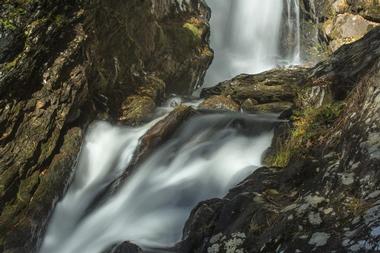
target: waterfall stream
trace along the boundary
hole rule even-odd
[[[65,196],[58,204],[51,219],[39,253],[101,253],[111,246],[124,241],[130,241],[146,249],[171,247],[181,239],[184,224],[194,206],[201,201],[211,198],[224,196],[228,190],[254,171],[261,163],[263,153],[270,146],[276,121],[275,116],[251,115],[241,113],[219,114],[206,114],[190,118],[175,132],[173,137],[158,149],[136,168],[119,191],[97,206],[94,210],[90,208],[97,197],[114,179],[121,175],[129,163],[144,133],[174,108],[169,105],[180,103],[180,99],[176,98],[163,107],[157,109],[157,114],[154,120],[138,128],[115,126],[105,122],[95,122],[88,130],[79,159],[73,181]],[[255,73],[272,68],[279,64],[278,54],[283,8],[282,0],[207,0],[212,10],[213,17],[211,22],[212,46],[215,50],[215,60],[207,74],[206,83],[214,84],[242,73]],[[299,43],[290,61],[297,61],[299,56]],[[299,37],[299,20],[292,33]],[[289,12],[294,9],[291,4],[296,1],[288,1]],[[193,101],[188,104],[195,107],[200,101]]]
[[[99,253],[113,244],[128,240],[133,242],[144,248],[164,248],[173,245],[181,239],[183,225],[194,206],[201,201],[215,197],[222,197],[229,189],[247,176],[256,168],[261,165],[261,155],[271,145],[273,118],[260,116],[240,114],[211,114],[192,118],[179,129],[173,138],[161,147],[140,166],[118,193],[90,213],[84,213],[96,195],[110,180],[120,174],[121,168],[126,168],[136,146],[136,141],[151,124],[135,129],[112,126],[104,122],[94,123],[86,138],[86,142],[81,154],[74,182],[63,200],[57,206],[46,236],[41,252],[70,253],[76,252],[87,253]]]
[[[300,23],[299,0],[232,0],[206,0],[213,12],[210,20],[211,28],[211,46],[215,51],[214,61],[210,67],[205,78],[205,86],[212,86],[220,82],[231,78],[242,73],[251,74],[258,73],[278,66],[300,64]],[[285,57],[281,57],[279,52],[281,41],[290,35],[292,42],[292,48],[287,49],[293,53]],[[289,34],[281,35],[281,29],[285,24],[289,25],[287,29]],[[287,16],[287,20],[283,19]]]

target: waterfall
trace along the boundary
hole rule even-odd
[[[318,31],[319,21],[317,11],[316,4],[315,6],[315,1],[313,0],[308,1],[310,2],[311,12],[312,12],[311,14],[313,17],[314,22],[316,25],[315,33],[314,38],[315,42],[318,42],[319,38],[319,29]]]
[[[261,155],[271,145],[273,118],[241,114],[212,114],[192,118],[182,127],[172,139],[159,149],[129,177],[128,181],[118,193],[94,210],[88,211],[92,201],[100,190],[104,188],[111,179],[120,174],[122,168],[126,168],[140,137],[152,123],[137,129],[119,127],[103,122],[94,123],[87,135],[85,144],[79,160],[75,179],[64,199],[58,204],[49,227],[40,253],[100,253],[112,245],[127,240],[131,241],[146,249],[155,248],[164,248],[172,246],[181,239],[183,226],[193,207],[199,202],[210,198],[221,197],[231,188],[247,176],[256,168],[261,165]]]
[[[70,238],[71,234],[76,228],[82,217],[86,216],[86,212],[89,207],[97,196],[116,178],[120,176],[129,163],[138,144],[139,138],[158,120],[155,120],[140,128],[121,127],[113,126],[109,123],[105,122],[98,122],[92,125],[88,131],[85,139],[85,143],[82,149],[74,180],[63,200],[59,202],[54,213],[42,246],[41,252],[51,253],[52,252],[59,252],[58,247],[65,239]],[[72,253],[81,251],[66,251]]]
[[[212,86],[221,81],[226,80],[243,73],[252,74],[271,69],[277,66],[300,63],[300,23],[299,0],[286,0],[286,7],[282,0],[207,0],[208,5],[212,8],[212,13],[210,22],[211,28],[211,46],[215,52],[214,60],[207,73],[205,79],[205,86]],[[280,55],[281,30],[286,22],[288,22],[288,35],[293,37],[294,42],[290,50],[293,53],[284,59]],[[287,16],[289,20],[282,20]],[[286,15],[282,14],[287,11]]]
[[[206,114],[189,119],[175,132],[173,137],[158,149],[136,168],[116,193],[96,205],[97,198],[127,167],[145,132],[172,110],[175,105],[184,102],[179,98],[171,98],[164,107],[158,108],[155,119],[141,127],[135,128],[115,126],[105,122],[94,122],[88,131],[78,162],[74,179],[63,199],[59,202],[49,224],[39,253],[101,253],[109,247],[124,241],[130,241],[148,250],[171,247],[181,239],[183,226],[191,211],[199,202],[211,198],[222,197],[234,186],[260,166],[263,153],[270,146],[273,135],[273,127],[276,122],[274,115],[269,117],[239,113],[221,114]],[[282,1],[276,0],[206,0],[214,13],[211,20],[212,46],[215,51],[215,59],[207,75],[206,82],[213,84],[242,73],[255,73],[269,69],[282,64],[283,60],[279,58],[280,28],[282,27],[284,8]],[[298,1],[287,1],[289,29],[297,43],[288,62],[298,62],[300,55],[300,38]],[[196,107],[201,101],[197,100],[186,103],[190,106]],[[290,18],[297,18],[296,25]]]
[[[287,50],[291,52],[289,56],[288,55],[287,63],[293,65],[297,65],[301,63],[301,36],[300,17],[300,13],[299,0],[287,0],[287,10],[286,17],[287,15],[288,34],[288,38],[291,42],[289,48]]]

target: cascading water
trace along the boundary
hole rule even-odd
[[[314,39],[317,43],[319,36],[319,30],[318,32],[319,21],[317,11],[316,5],[314,0],[311,0],[309,1],[311,9],[311,14],[313,18],[314,22],[316,25]]]
[[[288,31],[288,35],[292,37],[293,38],[289,38],[293,41],[293,47],[288,49],[291,53],[288,57],[287,62],[292,65],[295,65],[300,64],[301,60],[301,36],[300,19],[300,15],[299,0],[287,0],[287,17]]]
[[[181,239],[181,231],[185,222],[193,207],[202,200],[223,196],[229,189],[247,176],[256,168],[261,165],[261,155],[270,146],[272,134],[273,117],[266,118],[253,115],[235,114],[212,114],[193,118],[185,124],[171,140],[153,154],[145,163],[140,166],[118,193],[90,213],[85,213],[97,193],[121,172],[121,168],[126,168],[136,146],[137,140],[151,124],[137,129],[113,127],[103,122],[95,123],[89,132],[79,162],[75,179],[67,194],[57,207],[41,250],[42,253],[72,253],[76,252],[87,253],[99,253],[115,243],[129,240],[145,248],[165,248],[173,245]]]
[[[210,22],[211,26],[211,46],[215,51],[215,55],[214,60],[207,73],[205,79],[205,86],[212,86],[221,81],[229,79],[239,74],[243,73],[252,74],[271,69],[277,66],[298,64],[300,61],[300,25],[299,0],[288,0],[284,1],[274,0],[206,0],[213,12]],[[293,36],[294,42],[291,49],[292,53],[283,59],[280,55],[280,51],[281,29],[285,22],[288,22],[288,31],[289,35]],[[287,16],[289,20],[282,20]]]
[[[93,123],[88,132],[79,159],[74,180],[63,200],[58,204],[49,224],[40,252],[45,253],[100,253],[111,246],[124,241],[131,241],[146,249],[164,249],[172,246],[181,239],[182,229],[193,207],[199,202],[210,198],[221,197],[232,187],[261,165],[262,155],[271,143],[275,118],[236,113],[226,114],[208,114],[191,118],[176,132],[174,136],[137,167],[116,193],[99,203],[96,199],[127,167],[144,133],[173,108],[170,106],[182,103],[181,99],[175,98],[167,102],[167,107],[158,109],[156,119],[139,128],[117,127],[105,122]],[[212,9],[213,17],[211,22],[212,42],[216,58],[207,75],[206,82],[213,84],[244,72],[254,73],[271,68],[279,64],[278,55],[280,37],[279,33],[283,11],[282,1],[274,0],[206,0]],[[288,0],[289,16],[294,8],[293,3],[298,2]],[[299,52],[299,43],[290,62],[295,61]],[[299,22],[292,31],[299,37]],[[186,104],[196,107],[199,101],[192,101]]]

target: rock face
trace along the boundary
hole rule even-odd
[[[56,200],[63,194],[72,173],[82,140],[83,132],[89,122],[95,118],[118,120],[134,125],[141,123],[148,112],[152,111],[169,92],[187,93],[198,85],[212,58],[212,52],[208,45],[208,25],[209,11],[202,1],[180,2],[166,0],[130,1],[113,0],[109,1],[68,1],[52,0],[30,1],[5,1],[0,5],[0,252],[34,252]]]
[[[319,1],[313,0],[300,0],[301,14],[301,42],[302,52],[305,52],[305,61],[314,61],[317,59],[322,59],[336,50],[342,45],[351,43],[363,37],[367,32],[380,24],[380,2],[377,0],[323,0]]]
[[[363,16],[346,13],[343,14],[339,14],[333,19],[326,22],[323,26],[323,31],[328,37],[331,41],[329,47],[331,51],[335,51],[344,44],[350,43],[357,40],[363,37],[368,31],[374,27],[380,24],[366,20]]]
[[[380,28],[373,30],[361,40],[340,49],[328,60],[306,71],[304,82],[300,85],[296,94],[299,98],[295,105],[295,118],[287,136],[282,140],[282,146],[290,142],[289,150],[299,145],[300,149],[290,153],[287,163],[280,167],[264,167],[257,170],[230,192],[222,199],[213,199],[200,203],[192,212],[184,230],[183,241],[178,246],[178,252],[313,252],[375,252],[379,251],[380,203],[379,178],[380,158],[380,120],[380,32]],[[330,92],[330,97],[321,103],[322,92],[316,92],[316,87]],[[232,84],[228,82],[224,88],[219,87],[219,92],[224,92]],[[354,72],[356,63],[363,67]],[[304,95],[313,93],[313,97]],[[236,82],[235,86],[244,85]]]

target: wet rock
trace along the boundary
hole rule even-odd
[[[181,125],[188,119],[192,116],[196,115],[197,113],[192,107],[180,105],[171,112],[163,119],[156,124],[144,134],[144,135],[140,140],[139,146],[135,152],[134,156],[130,162],[130,166],[136,166],[136,164],[141,162],[156,148],[161,145],[170,138]]]
[[[208,98],[199,105],[199,109],[203,109],[221,111],[227,111],[236,112],[240,111],[240,106],[233,100],[229,97],[217,95],[218,96],[212,96]]]
[[[144,96],[130,96],[122,103],[121,108],[120,116],[119,116],[118,120],[126,124],[131,125],[137,125],[141,124],[144,120],[148,119],[154,111],[155,107],[156,107],[155,103],[150,97]]]
[[[102,253],[143,253],[142,249],[141,249],[136,245],[133,244],[129,242],[124,242],[120,244],[111,248],[111,249],[104,252]]]

